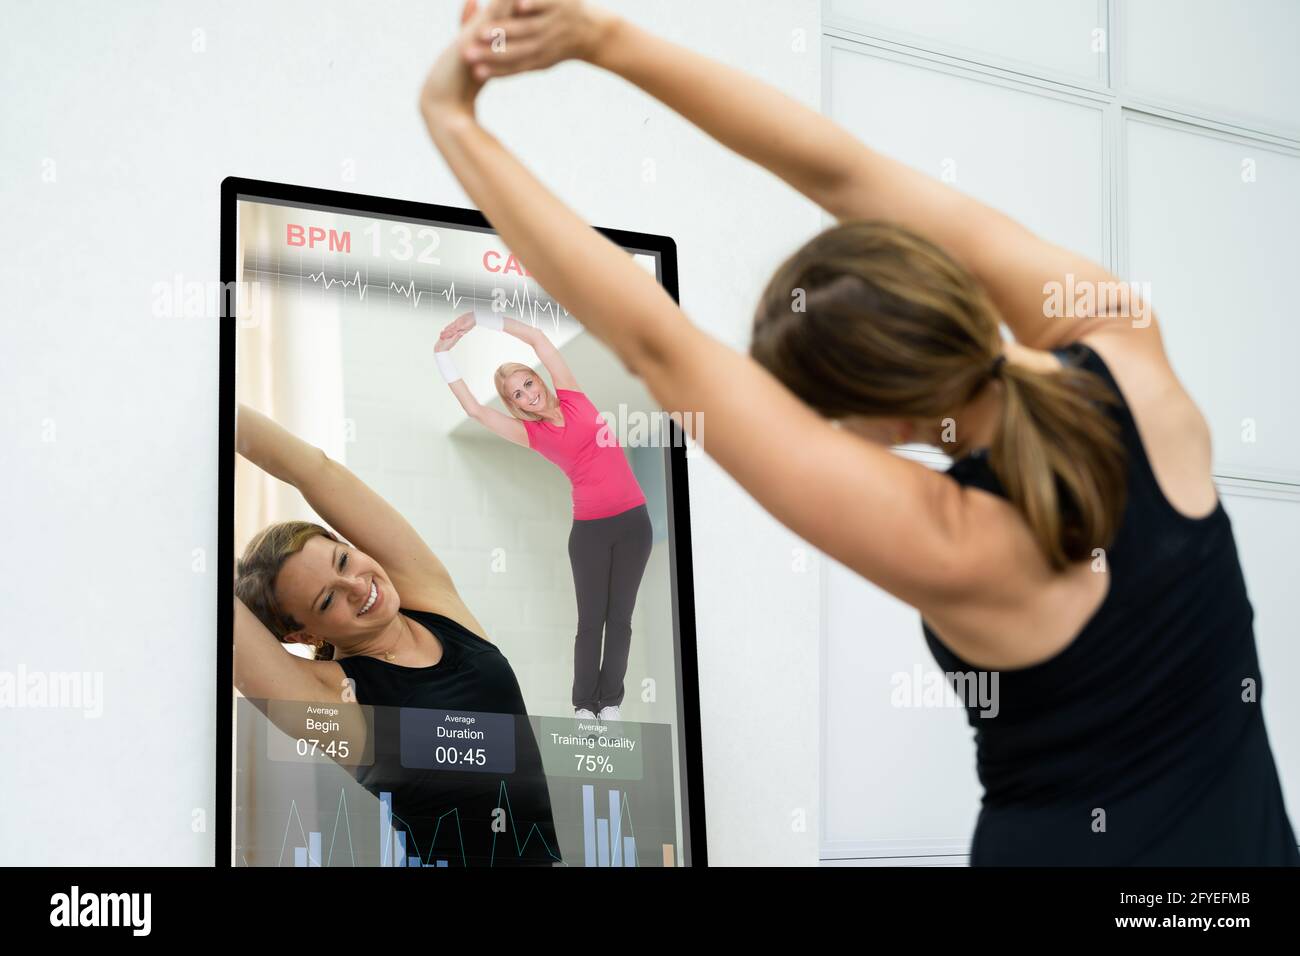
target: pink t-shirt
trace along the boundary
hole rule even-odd
[[[558,388],[554,391],[565,422],[561,427],[546,421],[523,420],[531,447],[561,468],[571,481],[574,519],[585,520],[613,516],[645,502],[645,497],[617,440],[617,433],[608,427],[598,411],[583,392]]]

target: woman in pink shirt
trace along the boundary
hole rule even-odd
[[[652,542],[652,529],[644,496],[616,436],[578,385],[560,353],[540,329],[480,307],[446,325],[434,350],[440,371],[467,414],[501,436],[542,454],[565,473],[572,485],[573,523],[568,542],[578,613],[575,642],[572,699],[576,718],[619,720],[631,638],[631,618]],[[481,405],[463,382],[451,361],[450,348],[476,324],[506,332],[531,345],[555,382],[553,393],[532,367],[518,363],[505,363],[495,372],[494,381],[510,416]]]

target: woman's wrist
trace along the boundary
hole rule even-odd
[[[435,351],[435,362],[439,372],[445,383],[449,385],[462,378],[453,359],[449,350]]]
[[[610,11],[592,6],[587,13],[589,37],[581,49],[579,59],[601,68],[614,71],[614,64],[617,59],[617,48],[623,37],[628,32],[631,25],[620,16]]]
[[[439,131],[450,131],[477,123],[473,108],[451,99],[426,95],[421,98],[420,106],[422,115],[431,135],[435,135]]]

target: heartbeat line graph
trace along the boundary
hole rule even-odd
[[[471,281],[473,292],[459,291],[454,279],[444,288],[422,286],[413,275],[404,281],[389,276],[382,280],[366,271],[354,269],[349,273],[332,274],[323,267],[318,270],[297,272],[272,267],[258,257],[250,257],[243,271],[254,279],[265,278],[280,284],[297,282],[301,290],[304,280],[326,293],[337,287],[345,294],[355,291],[357,302],[365,302],[372,291],[376,291],[385,301],[404,300],[414,309],[418,309],[426,298],[435,304],[444,303],[453,310],[470,307],[465,302],[481,302],[491,307],[496,302],[501,302],[501,311],[537,327],[541,321],[548,321],[555,332],[559,331],[562,321],[572,317],[568,310],[552,299],[534,294],[526,285],[519,286],[520,279],[509,290],[499,287],[487,295],[478,293],[479,282]]]
[[[436,296],[445,300],[454,308],[458,308],[463,297],[456,292],[454,282],[445,290],[419,290],[414,279],[405,284],[389,280],[387,291],[398,293],[412,302],[413,307],[418,307],[422,298],[427,295]],[[358,290],[358,300],[363,302],[370,287],[382,287],[381,284],[370,283],[362,278],[361,272],[357,270],[351,279],[330,277],[324,271],[307,274],[306,278],[314,283],[320,283],[326,291],[336,284],[346,288],[355,286]]]

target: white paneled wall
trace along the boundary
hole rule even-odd
[[[1285,422],[1300,403],[1300,386],[1290,368],[1300,351],[1291,281],[1300,248],[1294,229],[1300,213],[1300,63],[1291,50],[1300,31],[1300,5],[1284,0],[1230,6],[1208,0],[1064,0],[1056,3],[1004,0],[973,4],[952,0],[823,0],[824,110],[869,145],[1001,209],[1045,238],[1100,261],[1125,278],[1149,283],[1173,362],[1214,428],[1216,476],[1234,527],[1252,601],[1265,683],[1264,710],[1293,822],[1300,817],[1300,702],[1283,691],[1300,672],[1294,592],[1297,565],[1292,544],[1300,534],[1300,455]],[[914,611],[828,558],[823,579],[822,860],[832,863],[937,865],[965,861],[981,791],[975,773],[972,733],[959,707],[908,706],[899,688],[937,672]],[[936,468],[947,462],[929,451],[919,457]]]
[[[1296,139],[1300,137],[1300,107],[1296,98],[1300,87],[1300,59],[1294,54],[1300,35],[1300,4],[1292,0],[1251,0],[1245,3],[1225,3],[1220,0],[1116,0],[1117,79],[1131,99],[1161,103],[1199,116]]]
[[[1248,592],[1255,612],[1255,624],[1262,675],[1262,702],[1272,749],[1279,768],[1293,826],[1300,826],[1300,713],[1292,689],[1300,668],[1300,640],[1296,640],[1297,622],[1294,595],[1298,576],[1294,544],[1300,540],[1300,496],[1284,500],[1253,484],[1244,482],[1220,489],[1236,536]]]
[[[1025,70],[1032,73],[1097,83],[1104,82],[1106,59],[1097,55],[1098,33],[1106,28],[1106,0],[983,0],[977,4],[966,0],[930,0],[902,3],[897,0],[831,0],[827,5],[827,23],[851,27],[922,49],[950,52],[953,57],[1003,66],[1009,71]]]
[[[1300,451],[1290,423],[1300,403],[1300,377],[1292,371],[1300,351],[1300,322],[1295,321],[1295,290],[1289,279],[1300,257],[1300,157],[1277,146],[1126,110],[1123,123],[1125,248],[1128,277],[1147,283],[1169,348],[1183,381],[1207,416],[1213,433],[1216,474],[1300,484]]]
[[[862,856],[862,844],[869,840],[876,855],[886,857],[925,854],[963,855],[975,821],[981,789],[976,777],[971,736],[962,711],[956,707],[912,706],[898,694],[908,687],[922,686],[941,672],[921,639],[916,612],[829,557],[825,566],[823,622],[829,640],[823,679],[823,705],[827,721],[823,747],[823,855],[828,858]]]
[[[924,61],[877,47],[833,39],[827,43],[824,112],[882,152],[935,176],[1007,212],[1046,238],[1096,258],[1104,257],[1109,216],[1107,155],[1102,101],[1021,84],[1007,77]]]

